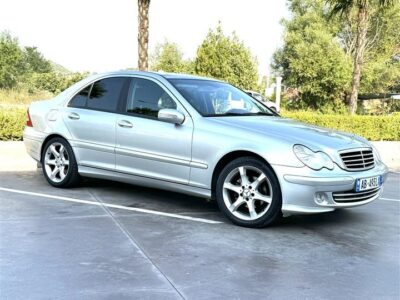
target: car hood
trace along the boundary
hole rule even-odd
[[[212,118],[214,122],[222,124],[251,132],[261,134],[267,137],[269,136],[278,139],[282,139],[297,144],[302,144],[312,148],[314,150],[320,150],[329,152],[333,150],[342,150],[351,148],[366,147],[370,147],[367,140],[354,134],[342,132],[307,124],[294,120],[280,117],[264,116],[227,116],[225,117],[216,117]]]

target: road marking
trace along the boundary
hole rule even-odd
[[[100,206],[105,206],[111,208],[139,212],[156,215],[181,219],[198,222],[212,224],[220,224],[223,222],[201,218],[193,217],[182,215],[152,210],[146,209],[129,207],[125,206],[108,203],[103,203],[73,198],[46,194],[13,189],[8,188],[0,187],[0,191],[4,191],[14,193],[29,195],[65,201],[77,203],[93,205]]]
[[[101,199],[97,197],[95,193],[94,193],[88,189],[90,195],[100,203],[102,204],[102,208],[109,216],[115,224],[128,239],[130,242],[142,255],[160,274],[168,283],[174,290],[179,296],[181,299],[185,299],[184,297],[178,289],[174,284],[169,278],[161,269],[151,258],[149,254],[145,251],[145,249],[141,247],[137,240],[135,238],[124,225],[121,221],[116,218],[115,217],[110,210],[106,207]]]
[[[379,200],[390,201],[396,202],[400,202],[400,199],[396,199],[386,198],[379,198]]]

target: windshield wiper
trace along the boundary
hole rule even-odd
[[[254,115],[258,115],[269,116],[274,116],[274,114],[265,112],[259,112],[255,113],[251,113]]]
[[[246,113],[241,113],[229,112],[221,115],[230,116],[237,116],[246,115]]]

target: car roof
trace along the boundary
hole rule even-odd
[[[173,73],[158,72],[146,71],[124,70],[119,70],[121,71],[116,71],[98,74],[94,74],[98,76],[111,75],[115,76],[122,75],[144,75],[154,77],[162,77],[168,80],[169,79],[188,79],[205,80],[218,81],[220,80],[194,75],[189,74]]]
[[[167,79],[190,79],[205,80],[220,81],[218,80],[213,78],[209,78],[195,75],[188,74],[174,73],[157,73],[159,74]]]

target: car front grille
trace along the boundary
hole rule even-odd
[[[365,148],[361,149],[354,149],[346,151],[341,151],[340,156],[343,162],[343,164],[346,170],[353,171],[359,171],[366,170],[370,169],[374,167],[375,163],[374,157],[372,149]]]
[[[359,192],[354,192],[354,190],[342,192],[336,192],[332,193],[333,200],[338,203],[348,203],[361,202],[369,200],[373,198],[379,194],[380,188],[375,188],[377,189],[372,189],[367,191]]]

